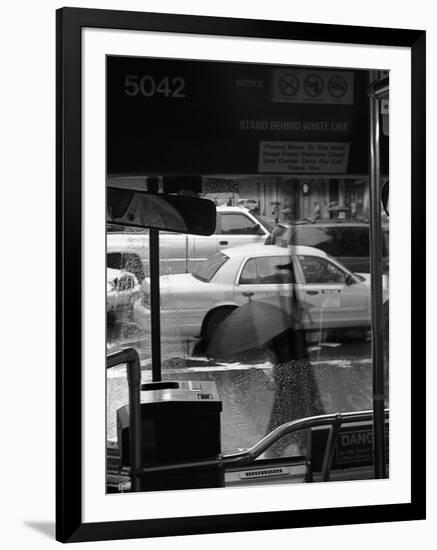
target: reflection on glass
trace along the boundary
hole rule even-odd
[[[133,225],[157,228],[164,230],[186,231],[187,228],[183,218],[177,210],[168,201],[157,196],[125,190],[108,188],[108,203],[107,218],[109,223],[115,223],[127,225]]]
[[[317,414],[372,409],[370,345],[370,290],[368,225],[365,208],[368,186],[361,181],[354,189],[354,200],[359,201],[362,220],[347,218],[331,218],[323,196],[317,197],[320,219],[308,221],[303,210],[314,206],[298,193],[303,182],[264,176],[260,185],[253,175],[239,186],[248,197],[250,191],[258,212],[253,212],[246,204],[237,207],[238,195],[227,193],[224,177],[222,188],[217,177],[205,187],[217,202],[217,222],[214,234],[207,236],[161,232],[160,237],[161,275],[160,280],[162,373],[165,380],[213,380],[223,403],[222,421],[222,452],[228,452],[252,446],[274,428],[286,421]],[[150,299],[148,234],[133,234],[120,228],[117,233],[108,233],[108,284],[108,299],[114,291],[114,315],[108,317],[108,349],[113,350],[132,345],[141,352],[143,381],[151,380],[150,349]],[[114,411],[126,403],[125,380],[114,375],[108,382],[108,438],[115,439]],[[270,456],[306,454],[306,433],[285,438],[269,451]],[[386,367],[388,381],[388,327],[386,323]],[[330,180],[319,188],[329,198]],[[385,273],[388,269],[388,245],[384,247]],[[384,301],[388,303],[388,283],[385,277]],[[386,222],[383,227],[386,245],[389,228]]]
[[[199,235],[210,235],[214,232],[216,223],[216,211],[215,206],[211,201],[191,196],[163,194],[156,194],[124,188],[107,187],[107,222],[110,226],[117,225],[125,227],[133,226],[144,229],[152,228],[164,231],[187,233]]]

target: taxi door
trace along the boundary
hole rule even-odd
[[[300,265],[302,280],[298,287],[298,297],[309,304],[313,328],[317,329],[362,326],[370,325],[370,317],[368,308],[369,288],[364,284],[350,278],[348,272],[342,269],[335,263],[326,258],[315,256],[297,256]]]
[[[269,301],[279,298],[285,298],[285,306],[282,301],[277,304],[284,308],[291,296],[292,284],[292,271],[290,268],[291,257],[285,255],[273,256],[269,256],[248,258],[243,264],[235,285],[235,291],[237,299],[241,302],[241,297],[245,298],[243,303],[249,299],[269,299]]]

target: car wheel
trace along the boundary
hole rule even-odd
[[[211,313],[207,318],[204,330],[204,340],[207,345],[210,342],[213,335],[217,329],[220,324],[224,321],[233,310],[235,308],[221,308]]]

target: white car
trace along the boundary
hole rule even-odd
[[[107,311],[107,316],[112,316],[116,319],[125,314],[130,313],[134,303],[140,297],[141,286],[136,277],[132,273],[122,270],[107,268],[107,291],[106,295]]]
[[[303,329],[312,330],[348,327],[370,327],[371,318],[370,287],[368,281],[353,273],[321,250],[310,247],[298,246],[288,249],[275,246],[251,245],[224,250],[214,255],[205,262],[192,274],[180,274],[160,277],[161,323],[166,330],[175,330],[182,338],[201,337],[208,341],[218,324],[235,308],[248,302],[249,298],[253,300],[268,300],[280,296],[290,296],[293,287],[292,276],[294,271],[296,278],[295,287],[297,298],[308,304],[309,315],[305,316]],[[134,322],[146,331],[150,330],[149,278],[142,285],[143,297],[134,304]],[[291,261],[294,269],[278,268],[278,266],[287,266]]]
[[[160,266],[161,274],[191,272],[196,269],[208,258],[217,252],[231,247],[264,242],[270,233],[271,228],[267,225],[265,221],[246,208],[219,206],[217,210],[216,232],[211,236],[189,235],[160,231],[159,237],[160,247]],[[121,226],[117,232],[107,232],[107,263],[108,267],[127,270],[135,274],[141,282],[149,273],[149,239],[147,231],[121,232]]]

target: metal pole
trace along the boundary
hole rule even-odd
[[[149,263],[150,277],[150,298],[151,320],[151,338],[152,372],[152,381],[162,381],[161,370],[161,351],[160,316],[160,294],[159,281],[160,271],[159,248],[159,230],[155,229],[149,229],[149,249],[150,259]]]
[[[382,283],[382,247],[380,169],[379,126],[379,101],[370,93],[370,227],[370,257],[371,279],[371,321],[372,343],[373,387],[373,435],[374,471],[376,479],[386,478],[385,428],[384,423],[384,376],[383,353],[383,321],[382,308],[383,304]],[[375,71],[371,71],[370,79],[372,83],[376,81],[377,75]]]

